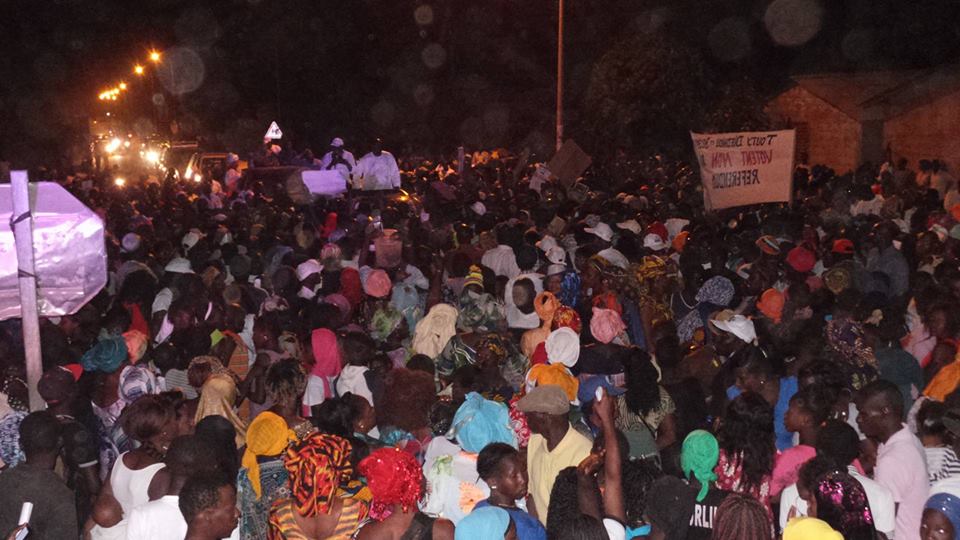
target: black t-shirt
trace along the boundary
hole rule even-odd
[[[702,502],[695,502],[686,538],[686,540],[710,540],[712,533],[716,513],[718,508],[723,501],[731,492],[714,488],[709,490],[707,495]]]

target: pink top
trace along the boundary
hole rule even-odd
[[[773,498],[780,494],[782,490],[796,482],[798,477],[799,468],[805,463],[817,455],[814,447],[801,444],[786,450],[778,455],[775,461],[770,488],[770,494]]]
[[[924,450],[918,438],[905,426],[893,435],[884,443],[879,445],[874,480],[891,491],[895,503],[899,505],[896,515],[896,526],[894,536],[897,540],[919,540],[923,508],[929,493],[928,475]]]

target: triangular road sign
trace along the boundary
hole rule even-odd
[[[265,135],[265,139],[272,139],[276,140],[282,138],[282,132],[277,123],[274,120],[270,125]]]

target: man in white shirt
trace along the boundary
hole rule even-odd
[[[401,186],[400,171],[395,158],[390,152],[383,150],[382,141],[378,138],[375,142],[372,151],[361,158],[353,173],[354,188],[367,191],[397,189]]]
[[[859,437],[853,427],[841,421],[829,421],[821,430],[816,442],[817,456],[829,460],[839,468],[846,468],[849,474],[862,485],[867,497],[877,531],[883,533],[889,538],[894,538],[896,507],[890,490],[871,479],[859,473],[853,463],[859,453]],[[780,524],[781,530],[790,518],[808,515],[806,502],[799,496],[797,486],[793,484],[782,491],[780,502]]]
[[[330,150],[320,159],[320,168],[323,170],[337,170],[345,180],[349,181],[350,175],[356,167],[356,161],[352,153],[348,151],[344,148],[344,141],[338,137],[332,140],[330,144]]]
[[[481,264],[491,269],[498,277],[504,276],[510,279],[516,278],[521,272],[516,259],[516,255],[510,244],[511,235],[515,233],[508,227],[500,227],[497,231],[497,236],[498,246],[485,252],[481,259]]]
[[[894,537],[898,540],[918,540],[923,510],[929,492],[928,475],[924,450],[919,440],[902,421],[904,416],[902,395],[894,383],[879,379],[863,388],[857,401],[858,415],[857,422],[863,434],[880,442],[874,476],[877,482],[891,491],[896,506],[896,524]]]

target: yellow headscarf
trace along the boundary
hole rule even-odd
[[[206,416],[219,415],[227,419],[234,427],[236,431],[235,439],[238,448],[242,446],[245,440],[246,425],[239,417],[234,409],[234,404],[237,398],[237,387],[233,379],[229,375],[221,373],[214,373],[205,381],[200,391],[200,396],[195,419],[198,424]]]
[[[290,442],[296,441],[296,436],[281,416],[269,411],[264,411],[255,418],[248,428],[246,434],[246,447],[242,460],[242,466],[247,469],[247,475],[258,500],[261,498],[260,468],[257,460],[257,456],[276,456],[282,454]]]

